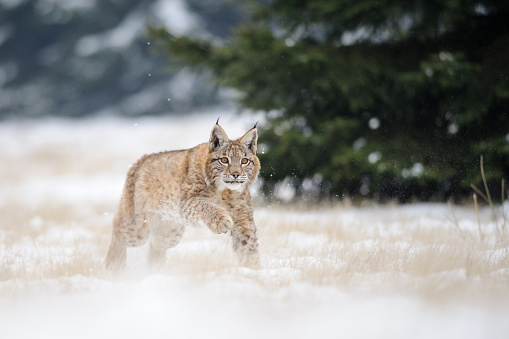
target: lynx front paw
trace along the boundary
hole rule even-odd
[[[216,233],[220,234],[221,233],[225,233],[229,231],[233,226],[233,222],[230,217],[226,218],[223,218],[218,221],[213,229]]]

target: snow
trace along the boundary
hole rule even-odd
[[[488,313],[473,308],[448,305],[438,308],[411,299],[391,296],[370,298],[355,297],[330,288],[301,284],[296,284],[279,291],[269,292],[263,290],[247,276],[243,279],[216,279],[198,286],[190,286],[179,279],[155,274],[135,283],[107,282],[76,277],[48,281],[47,285],[62,286],[73,286],[73,290],[49,296],[37,297],[22,301],[4,303],[0,311],[3,338],[40,338],[46,335],[55,338],[71,337],[76,338],[137,338],[142,337],[155,338],[172,337],[253,338],[308,338],[312,337],[327,338],[347,337],[354,338],[503,338],[508,333],[507,314],[502,310],[492,310]],[[265,278],[275,272],[262,272],[251,274]],[[282,271],[276,275],[294,273]]]
[[[1,339],[22,338],[165,338],[169,337],[214,338],[509,338],[509,252],[501,218],[493,221],[490,209],[482,209],[480,215],[483,240],[479,237],[477,216],[472,206],[449,206],[445,204],[416,204],[401,206],[378,206],[352,207],[345,203],[332,206],[281,207],[276,204],[259,204],[254,215],[260,236],[261,268],[257,270],[240,267],[233,256],[228,238],[200,228],[187,230],[180,245],[168,251],[166,268],[154,271],[145,267],[147,246],[129,250],[127,271],[119,276],[104,272],[102,261],[108,245],[112,220],[128,167],[144,153],[191,147],[206,140],[218,116],[222,126],[232,138],[239,137],[253,125],[252,116],[218,111],[174,117],[123,119],[112,117],[98,117],[75,121],[65,120],[13,121],[0,123],[0,302],[0,335]]]

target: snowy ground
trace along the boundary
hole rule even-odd
[[[374,206],[358,208],[342,203],[332,206],[285,208],[261,203],[254,215],[259,228],[262,269],[255,270],[239,267],[232,255],[227,236],[215,235],[204,229],[190,229],[176,248],[168,251],[166,268],[158,272],[144,270],[145,248],[129,250],[127,271],[121,276],[110,276],[104,272],[101,262],[107,250],[112,220],[128,166],[144,153],[187,147],[206,141],[217,116],[221,114],[221,124],[232,138],[241,135],[254,124],[250,117],[237,118],[221,111],[184,118],[145,118],[137,120],[98,118],[81,121],[52,120],[33,122],[7,122],[0,125],[0,338],[165,338],[169,337],[258,338],[509,338],[509,256],[507,231],[503,229],[504,219],[492,220],[490,210],[483,210],[480,217],[481,239],[475,210],[468,206],[450,208],[443,204],[422,204],[403,206]]]

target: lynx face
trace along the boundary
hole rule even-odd
[[[229,140],[225,132],[217,123],[212,130],[209,143],[208,172],[208,178],[209,182],[214,182],[218,188],[222,189],[226,188],[232,190],[242,190],[253,182],[258,175],[260,166],[259,160],[256,156],[257,140],[257,131],[255,127],[249,131],[241,138],[234,140]]]

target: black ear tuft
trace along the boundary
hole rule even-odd
[[[219,116],[216,122],[216,124],[217,126],[220,118]]]

